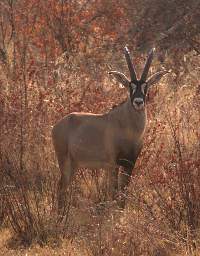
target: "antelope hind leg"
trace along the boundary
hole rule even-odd
[[[58,210],[59,212],[62,211],[65,204],[66,199],[67,189],[69,186],[71,182],[74,172],[74,170],[72,166],[71,162],[69,158],[66,158],[60,166],[61,176],[58,185]]]

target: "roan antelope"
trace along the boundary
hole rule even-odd
[[[137,78],[136,72],[134,66],[131,61],[130,55],[126,46],[124,52],[130,75],[131,81],[122,73],[115,71],[109,72],[128,90],[129,96],[126,101],[120,104],[105,114],[77,113],[72,113],[66,116],[62,119],[53,127],[52,134],[53,142],[61,173],[61,177],[58,186],[58,207],[62,209],[62,203],[64,194],[76,171],[79,167],[94,169],[106,169],[109,173],[110,194],[113,199],[118,191],[118,167],[121,166],[123,170],[120,176],[120,191],[124,194],[125,190],[129,183],[132,171],[143,144],[143,139],[146,123],[146,97],[149,87],[159,81],[167,72],[163,70],[156,73],[147,79],[148,73],[153,57],[154,49],[151,50],[148,56],[140,79]],[[122,200],[122,205],[124,205],[124,200]]]

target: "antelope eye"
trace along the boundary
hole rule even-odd
[[[136,85],[133,83],[131,83],[132,92],[133,91],[137,90],[136,89]]]
[[[144,95],[145,93],[146,83],[143,83],[141,86],[141,90]]]

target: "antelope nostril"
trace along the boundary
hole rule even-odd
[[[137,97],[134,101],[138,106],[143,104],[144,103],[143,99],[137,99]]]

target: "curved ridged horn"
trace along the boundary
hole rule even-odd
[[[149,53],[145,64],[143,72],[141,76],[141,80],[140,78],[141,81],[146,81],[148,74],[150,66],[152,62],[155,49],[154,47]]]
[[[131,61],[130,55],[129,51],[127,47],[125,47],[124,50],[124,52],[126,60],[129,70],[131,78],[131,81],[137,81],[137,77],[133,63]]]

